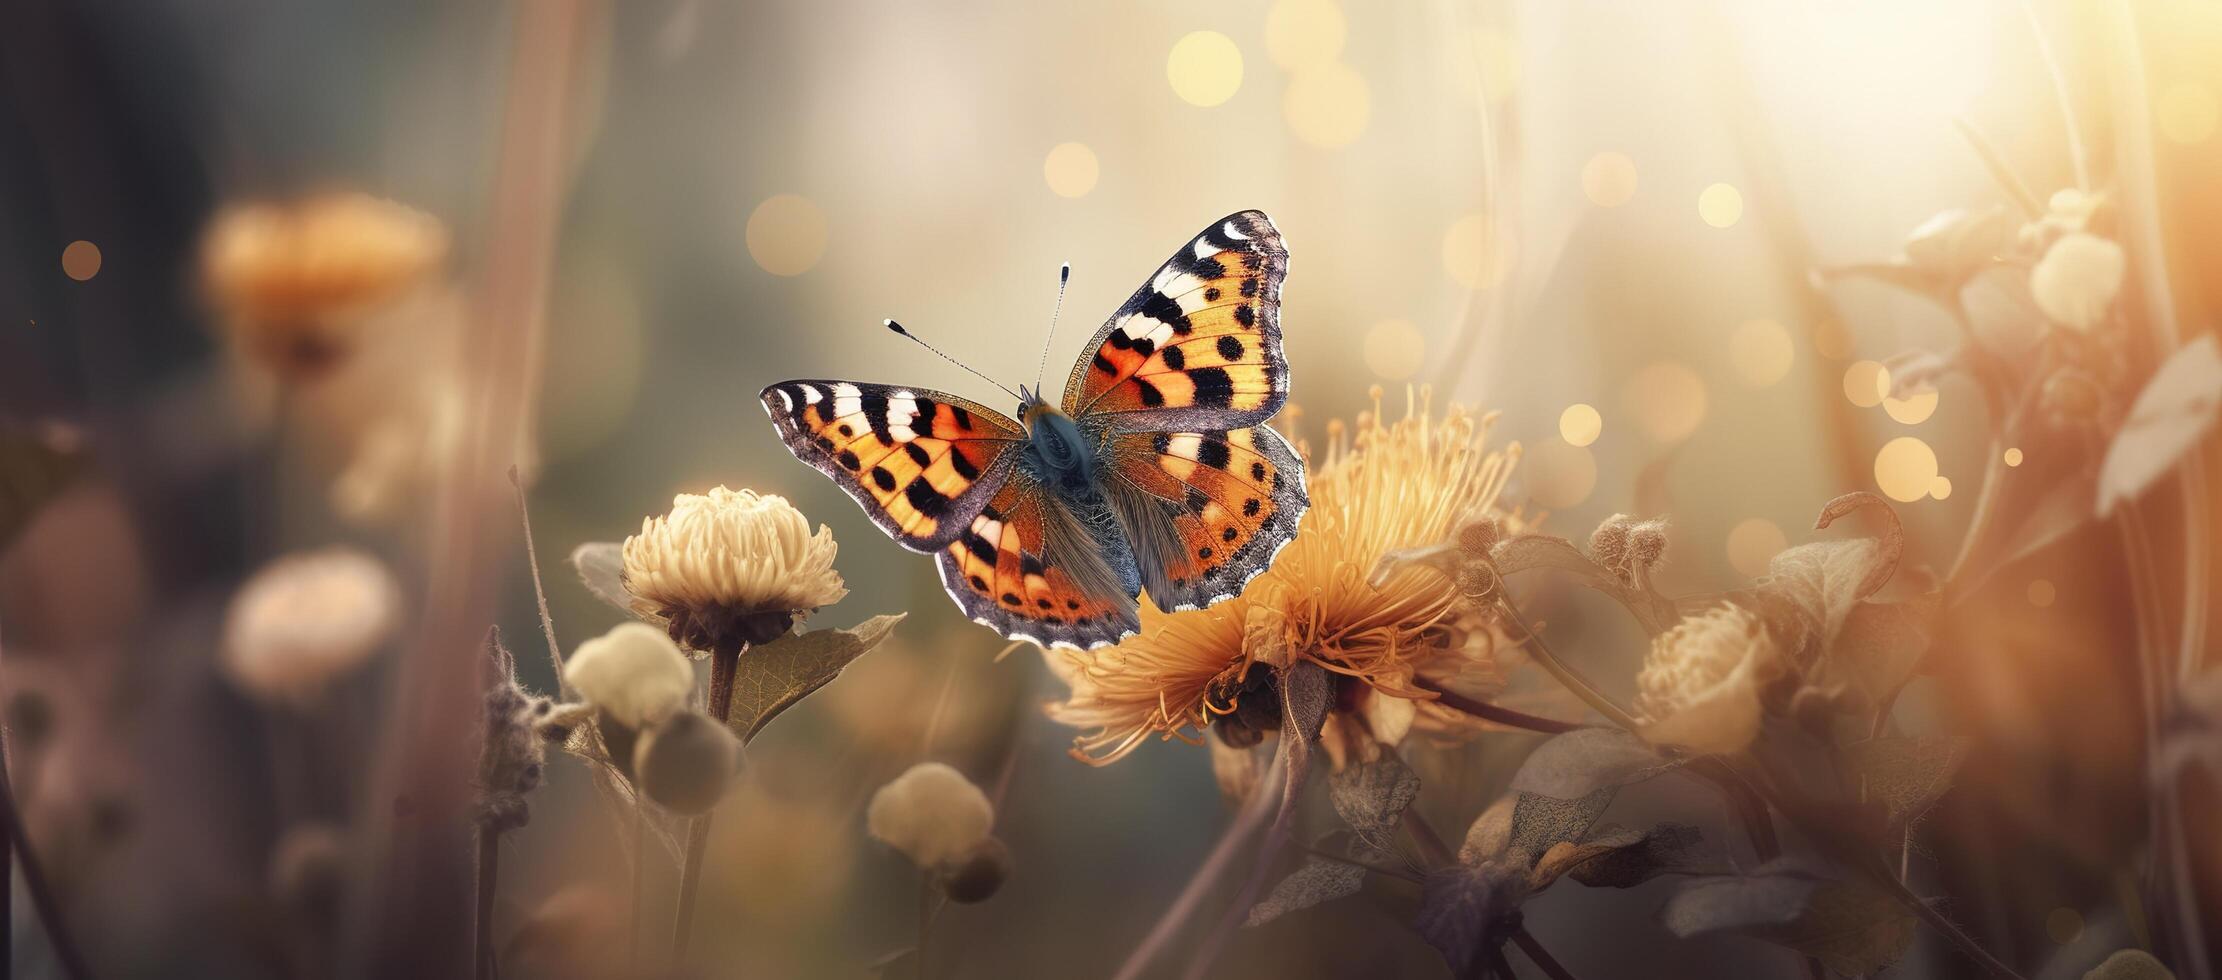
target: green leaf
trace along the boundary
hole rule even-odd
[[[2173,353],[2140,392],[2125,422],[2106,451],[2098,480],[2097,515],[2107,517],[2123,502],[2137,498],[2198,445],[2222,413],[2222,351],[2212,334],[2203,336]]]
[[[590,542],[573,549],[570,560],[585,587],[598,598],[629,615],[634,615],[632,596],[623,581],[622,545],[615,542]]]
[[[1874,973],[1898,961],[1910,945],[1917,924],[1912,914],[1888,895],[1866,885],[1834,880],[1779,860],[1745,875],[1705,876],[1682,886],[1661,911],[1662,923],[1683,938],[1717,932],[1731,932],[1763,939],[1814,957],[1833,972],[1854,976]]]
[[[852,629],[825,629],[789,634],[742,653],[735,670],[731,708],[726,724],[745,743],[778,714],[830,682],[853,661],[878,646],[908,613],[876,616]]]
[[[90,456],[84,447],[81,435],[74,429],[58,424],[27,425],[0,421],[0,549],[5,549],[30,523],[40,509],[60,493],[89,467]]]
[[[1948,790],[1967,753],[1969,740],[1962,737],[1930,735],[1926,736],[1877,738],[1848,745],[1844,751],[1846,763],[1863,784],[1867,798],[1885,806],[1890,826],[1899,827],[1918,819]]]
[[[1511,781],[1511,790],[1559,799],[1580,799],[1606,788],[1614,788],[1649,778],[1673,768],[1674,763],[1658,754],[1653,748],[1635,735],[1614,729],[1593,728],[1564,733],[1545,741],[1529,755]]]

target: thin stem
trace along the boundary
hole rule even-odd
[[[1283,782],[1286,778],[1286,745],[1284,741],[1269,768],[1266,776],[1174,902],[1167,906],[1150,932],[1126,958],[1112,980],[1135,980],[1172,941],[1182,926],[1192,920],[1203,900],[1232,865],[1244,842],[1262,826],[1275,811]]]
[[[1509,619],[1525,636],[1530,654],[1533,659],[1564,686],[1624,730],[1635,731],[1641,727],[1631,713],[1620,707],[1576,670],[1553,653],[1540,635],[1525,620],[1510,601],[1502,601],[1498,604]]]
[[[2026,0],[2022,1],[2021,6],[2028,22],[2038,53],[2052,84],[2056,101],[2063,118],[2065,134],[2077,187],[2087,192],[2092,185],[2086,145],[2081,135],[2073,105],[2067,80],[2033,4]]]
[[[498,966],[493,941],[493,919],[499,871],[499,832],[490,826],[481,826],[478,830],[475,929],[475,976],[480,980],[498,980]]]
[[[1691,761],[1687,768],[1694,773],[1717,784],[1734,808],[1761,864],[1781,856],[1781,848],[1768,803],[1763,793],[1738,769],[1724,760],[1711,757],[1700,757]]]
[[[526,493],[517,467],[513,464],[508,471],[509,479],[515,492],[536,602],[542,629],[547,646],[555,684],[567,700],[572,694],[572,690],[565,678],[564,662],[554,628],[538,562]]]
[[[1401,821],[1404,828],[1412,837],[1423,859],[1429,867],[1440,868],[1455,864],[1455,854],[1427,821],[1412,808],[1407,807],[1401,816]]]
[[[1887,866],[1870,869],[1870,875],[1885,892],[1993,975],[2021,980],[2018,973],[1994,956],[1956,923],[1915,894],[1888,872]]]
[[[921,980],[929,976],[928,963],[929,944],[933,919],[933,885],[931,875],[923,868],[919,868],[920,883],[917,913],[917,936],[914,954],[917,968],[916,973]]]
[[[688,946],[702,865],[708,842],[714,810],[694,819],[690,828],[686,852],[682,868],[673,940],[674,960],[682,959]],[[744,645],[730,650],[713,651],[709,698],[709,714],[722,725],[729,721],[734,682],[738,661],[745,649]]]
[[[6,767],[7,746],[4,728],[0,728],[0,821],[5,823],[5,842],[0,849],[11,852],[19,864],[27,893],[45,931],[62,974],[70,980],[87,980],[91,975],[83,955],[62,919],[60,905],[32,847],[18,808]],[[0,931],[12,932],[12,902],[8,907],[11,916],[0,921]],[[12,882],[0,877],[0,891],[12,890]],[[12,962],[12,939],[4,947]],[[12,966],[1,968],[12,975]]]
[[[633,801],[631,825],[632,851],[631,874],[631,919],[628,934],[628,963],[637,969],[639,965],[639,953],[644,920],[646,847],[645,818],[646,802],[636,794]]]
[[[1549,734],[1558,734],[1593,727],[1585,723],[1558,720],[1530,714],[1491,703],[1475,700],[1445,689],[1425,679],[1414,679],[1418,686],[1437,695],[1437,703],[1477,718],[1510,727]]]
[[[1556,980],[1574,980],[1573,974],[1557,961],[1523,925],[1515,929],[1512,935],[1512,941],[1548,976]]]

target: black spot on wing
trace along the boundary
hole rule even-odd
[[[932,458],[928,452],[922,447],[913,442],[904,444],[904,449],[911,460],[922,468],[930,465]]]
[[[1214,469],[1224,470],[1230,460],[1231,452],[1227,444],[1214,436],[1206,435],[1198,445],[1196,461]]]
[[[921,476],[908,484],[905,491],[908,500],[912,507],[929,518],[938,520],[946,514],[951,501],[937,490]]]
[[[1194,385],[1194,400],[1196,405],[1209,408],[1228,408],[1231,404],[1234,393],[1232,380],[1225,368],[1198,368],[1187,375]]]
[[[1185,355],[1178,345],[1165,348],[1162,354],[1163,361],[1168,368],[1176,371],[1183,370],[1185,366]]]
[[[1178,335],[1188,335],[1194,328],[1176,301],[1153,289],[1147,291],[1147,295],[1137,312],[1167,325]]]
[[[974,557],[992,566],[998,560],[998,549],[980,534],[968,531],[963,537],[964,544]],[[979,583],[979,579],[975,577],[972,581]],[[979,587],[985,589],[984,583]]]
[[[1092,364],[1095,368],[1107,374],[1115,375],[1117,371],[1116,366],[1099,352],[1093,355]]]
[[[853,451],[845,449],[840,452],[838,459],[839,464],[845,469],[853,471],[860,467],[861,461]]]
[[[892,474],[882,467],[874,467],[871,472],[871,478],[876,486],[883,491],[891,491],[895,489],[896,482]]]
[[[1227,362],[1237,362],[1242,358],[1246,348],[1239,339],[1230,335],[1223,335],[1216,341],[1216,350],[1220,357]]]
[[[1042,561],[1034,555],[1021,553],[1021,569],[1022,575],[1039,575],[1045,573],[1045,567]]]
[[[1248,305],[1243,305],[1235,308],[1234,317],[1241,326],[1246,329],[1254,329],[1255,321],[1255,315],[1254,308]]]
[[[1161,391],[1153,384],[1143,378],[1134,378],[1132,382],[1136,385],[1141,404],[1146,407],[1155,407],[1162,406],[1165,400]]]
[[[949,454],[949,458],[953,469],[964,479],[968,481],[976,480],[981,473],[964,452],[953,448]]]

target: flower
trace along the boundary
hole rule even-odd
[[[1098,764],[1120,759],[1152,734],[1194,740],[1188,731],[1211,727],[1236,748],[1255,743],[1280,724],[1275,672],[1303,658],[1337,675],[1336,701],[1322,740],[1338,764],[1352,753],[1363,757],[1401,739],[1422,717],[1448,713],[1416,680],[1458,678],[1464,693],[1491,691],[1502,685],[1494,662],[1499,635],[1471,614],[1479,600],[1449,571],[1422,563],[1400,563],[1376,582],[1374,568],[1391,552],[1443,544],[1468,525],[1490,517],[1513,519],[1494,506],[1519,450],[1484,451],[1483,442],[1491,417],[1475,420],[1454,405],[1441,420],[1431,415],[1425,394],[1408,394],[1406,416],[1393,424],[1382,422],[1379,388],[1374,388],[1375,411],[1361,415],[1347,442],[1340,421],[1329,423],[1329,448],[1308,474],[1311,504],[1294,539],[1242,595],[1200,610],[1168,614],[1145,607],[1140,634],[1111,649],[1084,656],[1070,651],[1044,651],[1053,669],[1072,687],[1069,699],[1050,708],[1054,719],[1089,731],[1076,738],[1075,755]]]
[[[1643,726],[1640,734],[1651,741],[1707,754],[1736,753],[1749,746],[1758,733],[1762,716],[1761,689],[1784,666],[1761,617],[1739,605],[1726,604],[1684,619],[1655,640],[1637,680],[1636,711]]]
[[[207,294],[222,313],[241,348],[283,376],[318,376],[346,355],[363,327],[362,315],[392,301],[427,279],[445,257],[449,239],[439,220],[398,203],[357,193],[321,195],[289,204],[261,203],[233,206],[212,220],[203,246],[202,273]]]
[[[2126,254],[2117,243],[2078,230],[2064,235],[2052,243],[2030,273],[2031,296],[2050,321],[2081,332],[2090,332],[2104,321],[2122,285],[2126,268]]]
[[[653,627],[636,621],[618,625],[603,635],[580,645],[564,666],[564,680],[607,718],[634,730],[648,727],[684,708],[696,685],[694,670],[669,637]]]
[[[354,549],[337,548],[281,557],[257,572],[235,595],[227,612],[222,649],[222,666],[229,677],[245,691],[271,701],[304,704],[317,698],[335,679],[361,665],[396,630],[401,606],[400,588],[380,560]]]
[[[867,810],[867,830],[875,838],[905,853],[921,868],[936,869],[969,856],[975,846],[988,837],[993,823],[993,807],[985,795],[961,773],[944,763],[918,763],[874,793]]]
[[[639,613],[668,619],[671,638],[697,651],[718,652],[763,643],[789,630],[794,618],[841,599],[848,593],[832,565],[838,548],[829,528],[821,524],[813,537],[804,516],[781,497],[718,486],[705,495],[677,494],[669,515],[644,519],[640,533],[627,538],[622,545],[624,580]]]

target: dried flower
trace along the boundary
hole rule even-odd
[[[737,765],[739,746],[733,734],[724,726],[699,713],[688,711],[671,715],[644,732],[633,753],[633,770],[637,784],[648,797],[671,812],[692,816],[708,812],[722,800]]]
[[[990,831],[994,819],[993,808],[986,796],[960,772],[944,763],[919,763],[875,792],[867,810],[867,826],[871,835],[908,855],[919,867],[932,870],[966,856]]]
[[[645,519],[640,532],[623,543],[624,583],[636,600],[636,611],[668,620],[671,638],[693,650],[705,652],[736,649],[765,642],[787,632],[794,618],[838,601],[848,593],[832,565],[838,548],[829,529],[822,524],[813,536],[804,517],[782,497],[717,487],[705,495],[678,494],[668,515]]]
[[[2029,274],[2032,299],[2051,322],[2082,332],[2090,332],[2104,321],[2121,287],[2126,270],[2126,255],[2119,244],[2078,230],[2062,236],[2050,246]]]
[[[694,669],[669,638],[654,628],[636,621],[618,625],[603,635],[580,645],[564,666],[565,682],[606,717],[638,731],[683,708],[695,687]]]
[[[1384,424],[1375,388],[1375,411],[1361,415],[1346,441],[1340,424],[1329,424],[1330,445],[1311,465],[1308,486],[1313,501],[1296,537],[1242,595],[1205,609],[1169,614],[1145,607],[1140,636],[1091,655],[1046,650],[1050,665],[1072,688],[1071,697],[1051,709],[1053,718],[1088,731],[1076,739],[1076,755],[1100,764],[1121,758],[1152,734],[1193,740],[1187,732],[1217,725],[1229,746],[1252,744],[1280,723],[1271,674],[1299,659],[1313,660],[1337,676],[1336,709],[1322,738],[1339,761],[1348,750],[1364,755],[1403,736],[1417,712],[1442,711],[1414,677],[1491,672],[1495,646],[1485,632],[1452,630],[1470,604],[1454,574],[1422,563],[1401,563],[1376,583],[1375,566],[1392,551],[1445,544],[1460,530],[1485,517],[1511,518],[1493,507],[1519,451],[1484,451],[1488,417],[1477,421],[1455,406],[1437,420],[1422,394],[1409,394],[1405,418]]]
[[[539,722],[554,710],[550,699],[528,695],[516,680],[514,656],[502,645],[498,627],[490,629],[485,641],[487,684],[483,701],[486,726],[480,751],[478,822],[484,828],[498,833],[527,825],[530,814],[527,796],[540,785],[545,768],[546,742],[539,732]]]
[[[255,574],[232,599],[225,624],[222,665],[230,678],[244,690],[268,700],[302,704],[315,700],[336,678],[358,667],[394,632],[402,605],[399,587],[382,563],[368,554],[345,547],[280,557]]]
[[[203,249],[203,276],[207,292],[244,350],[284,377],[319,376],[347,355],[364,326],[361,315],[391,301],[425,281],[446,255],[447,233],[438,220],[403,205],[357,193],[322,195],[291,204],[250,204],[228,208],[211,223]]]
[[[1637,680],[1636,711],[1644,725],[1641,734],[1651,741],[1707,754],[1735,753],[1747,748],[1758,733],[1762,716],[1761,689],[1782,668],[1775,644],[1758,614],[1729,603],[1689,617],[1656,638]]]

